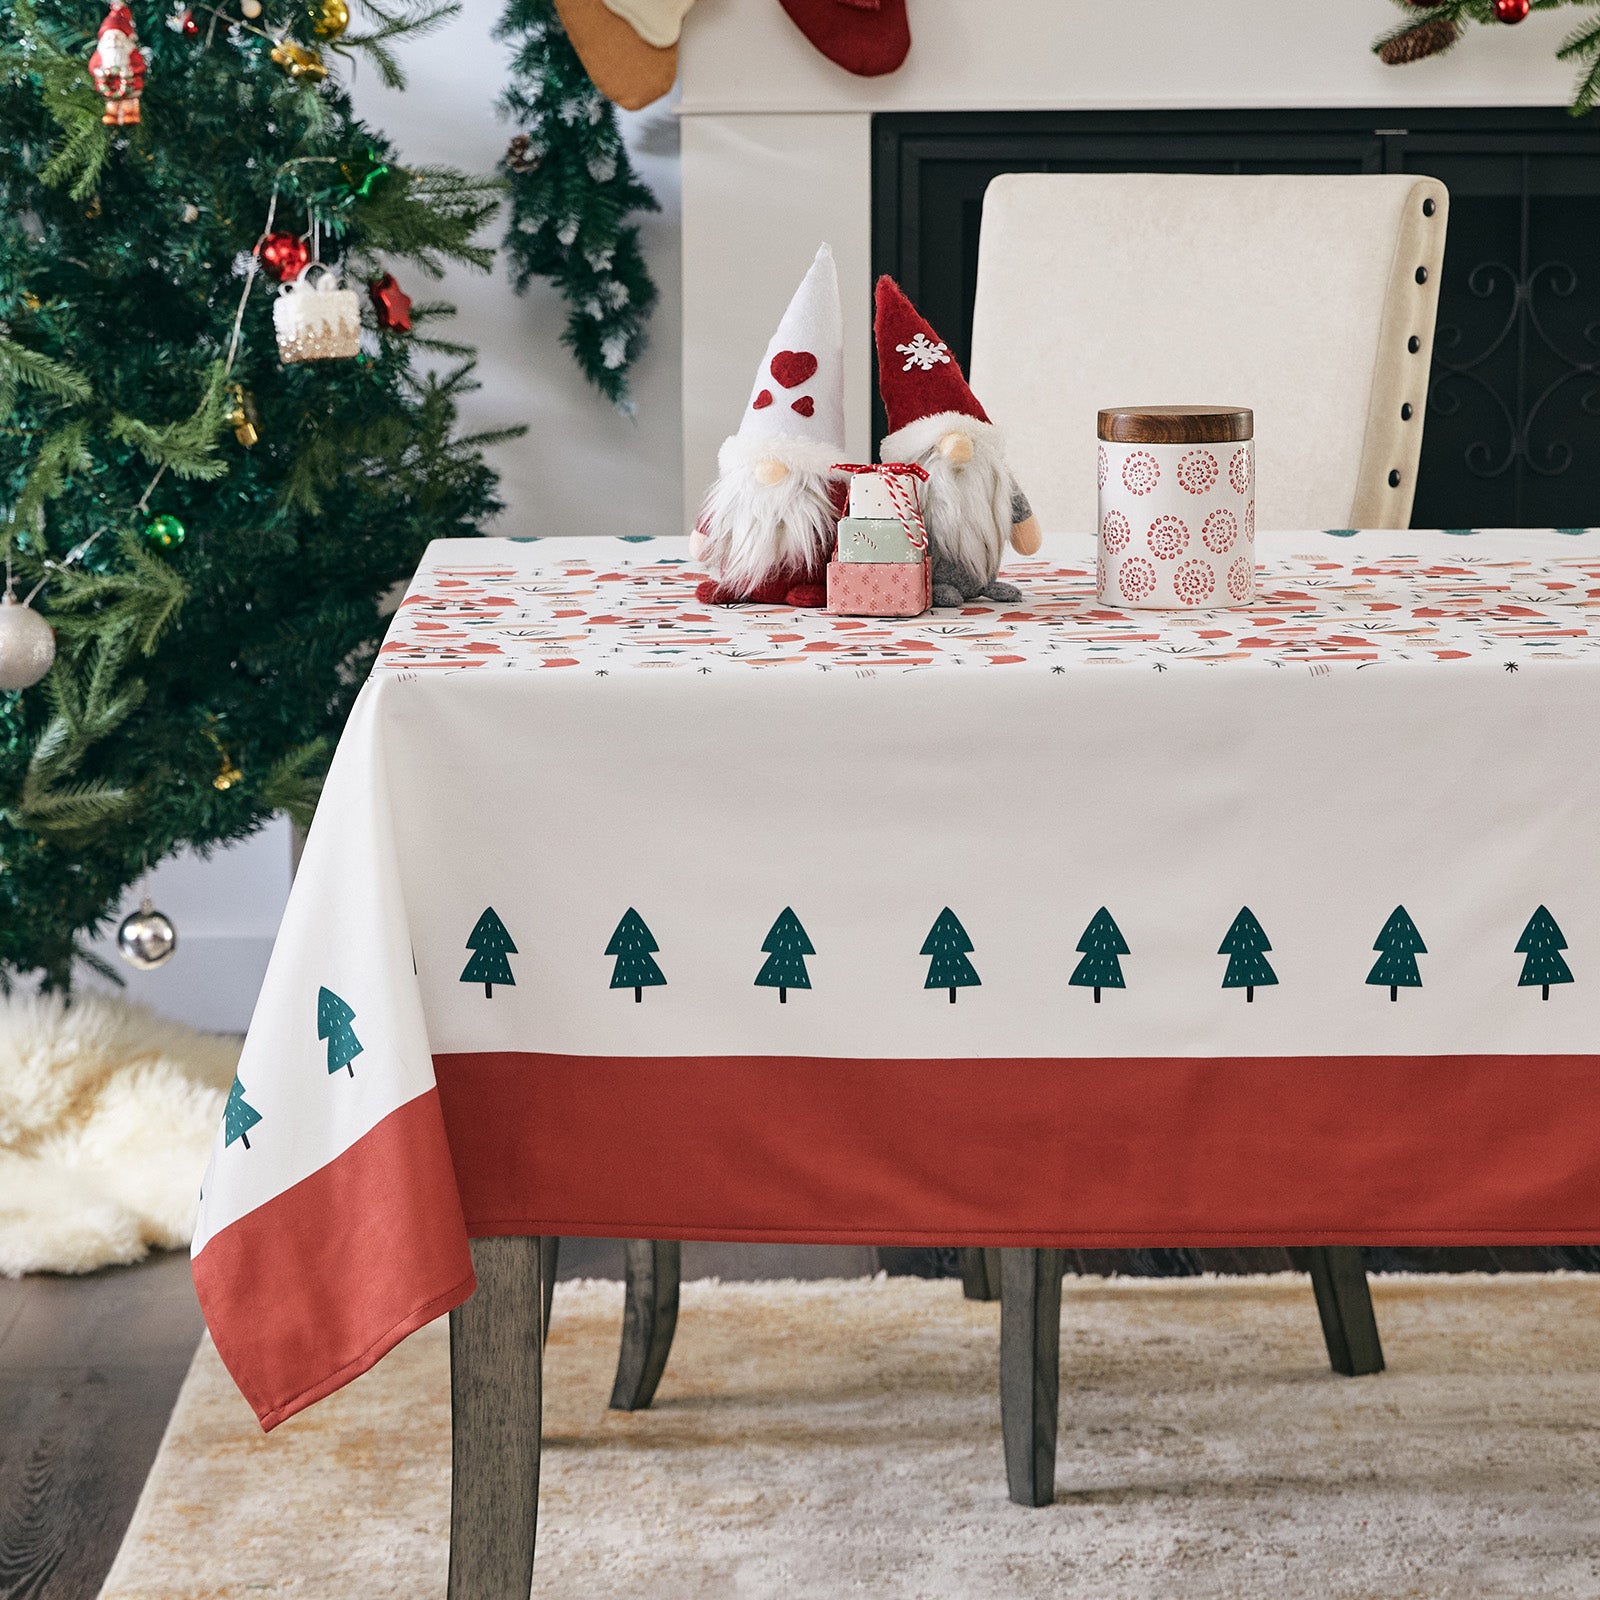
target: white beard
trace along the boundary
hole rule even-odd
[[[697,528],[704,538],[700,560],[720,573],[722,582],[731,589],[750,589],[779,569],[820,577],[835,543],[838,514],[831,495],[832,463],[843,458],[843,448],[794,439],[733,437],[725,441],[718,454],[719,475],[704,500]],[[754,474],[756,463],[771,457],[784,463],[790,470],[776,485],[759,483]]]
[[[944,413],[912,423],[884,439],[881,455],[883,460],[908,459],[923,467],[929,475],[921,487],[922,510],[933,553],[983,580],[980,588],[993,581],[1000,568],[1011,529],[1012,479],[1005,460],[1004,438],[996,427],[956,413]],[[967,463],[956,466],[938,452],[938,439],[950,432],[959,432],[971,441],[974,453]],[[909,455],[899,454],[897,449],[914,451]]]

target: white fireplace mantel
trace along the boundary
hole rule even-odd
[[[1369,53],[1372,39],[1401,15],[1382,0],[1102,0],[908,0],[914,44],[905,66],[887,78],[861,79],[841,71],[812,49],[775,0],[699,0],[686,21],[680,55],[683,211],[683,399],[685,515],[690,519],[713,470],[717,446],[738,420],[760,352],[821,239],[830,242],[838,261],[845,308],[848,450],[857,459],[869,459],[871,115],[884,110],[1194,109],[1563,104],[1572,75],[1553,55],[1569,21],[1563,13],[1536,14],[1517,28],[1476,29],[1450,55],[1399,69],[1386,68]]]

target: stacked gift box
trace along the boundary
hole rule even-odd
[[[847,516],[839,522],[836,555],[827,572],[827,608],[832,614],[889,617],[920,615],[931,604],[931,570],[927,537],[919,508],[917,485],[927,475],[915,465],[890,463],[877,466],[844,465],[836,469],[851,474]]]

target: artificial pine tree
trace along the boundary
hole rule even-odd
[[[325,987],[320,987],[318,996],[317,1037],[327,1041],[327,1069],[330,1076],[343,1067],[354,1077],[352,1061],[365,1050],[352,1028],[355,1012],[340,996]]]
[[[1422,980],[1416,956],[1426,952],[1426,947],[1409,913],[1401,904],[1388,917],[1373,947],[1380,955],[1366,979],[1366,984],[1389,988],[1391,1001],[1397,1001],[1399,987],[1422,987]]]
[[[780,1003],[786,1003],[788,987],[809,989],[811,985],[804,958],[815,953],[814,947],[792,908],[785,907],[773,924],[761,947],[768,957],[754,981],[755,986],[778,987]]]
[[[625,222],[630,213],[660,209],[631,166],[613,107],[590,80],[565,33],[552,0],[511,0],[495,35],[513,43],[511,82],[500,103],[501,112],[521,130],[512,139],[503,163],[511,188],[510,224],[504,245],[519,292],[536,277],[550,278],[570,308],[563,338],[586,376],[609,399],[631,415],[628,375],[645,343],[645,328],[658,294],[639,249],[638,228]]]
[[[931,957],[925,984],[926,989],[948,988],[950,1003],[956,1003],[958,987],[981,985],[981,979],[967,956],[975,947],[964,928],[949,906],[945,907],[938,916],[919,953]]]
[[[461,974],[461,982],[483,984],[486,998],[492,998],[493,984],[515,986],[515,979],[507,956],[517,953],[517,949],[504,923],[490,906],[479,917],[466,941],[467,947],[475,952]]]
[[[642,1002],[642,987],[665,985],[667,981],[653,957],[659,946],[645,923],[634,908],[629,907],[620,920],[604,953],[615,958],[610,988],[633,988],[636,1003]]]
[[[308,814],[319,766],[337,735],[384,627],[378,597],[411,570],[430,537],[474,534],[497,502],[477,441],[456,434],[456,407],[470,369],[430,377],[413,362],[418,349],[467,354],[368,309],[359,358],[281,363],[274,334],[274,281],[258,266],[306,236],[357,289],[386,272],[437,275],[447,260],[489,264],[473,237],[497,204],[495,183],[402,164],[384,138],[361,123],[321,54],[363,48],[392,80],[387,42],[446,13],[375,8],[340,39],[331,0],[246,0],[193,9],[193,31],[167,27],[172,5],[134,0],[131,13],[147,63],[139,123],[109,128],[87,65],[101,11],[78,0],[19,0],[0,13],[0,554],[58,635],[56,665],[38,687],[0,695],[0,975],[35,974],[57,989],[129,886],[181,844],[205,847],[246,836],[278,809]],[[418,305],[410,320],[425,329],[450,308]]]

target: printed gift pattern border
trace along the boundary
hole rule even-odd
[[[507,558],[423,566],[403,602],[381,649],[377,670],[391,672],[567,669],[601,676],[635,670],[911,671],[994,666],[1062,672],[1076,663],[1166,667],[1250,663],[1324,671],[1393,662],[1502,661],[1508,671],[1538,658],[1568,660],[1600,653],[1600,537],[1575,537],[1573,553],[1522,558],[1476,551],[1469,538],[1450,538],[1426,554],[1370,555],[1377,533],[1348,542],[1350,529],[1294,535],[1299,552],[1263,560],[1258,570],[1258,599],[1246,608],[1171,613],[1127,612],[1097,602],[1093,562],[1012,561],[1003,570],[1026,594],[1012,607],[983,602],[906,619],[856,618],[786,607],[705,607],[693,595],[705,572],[684,558],[654,554],[654,547],[682,548],[680,541],[594,540],[591,554],[545,556],[536,542],[485,541]]]

